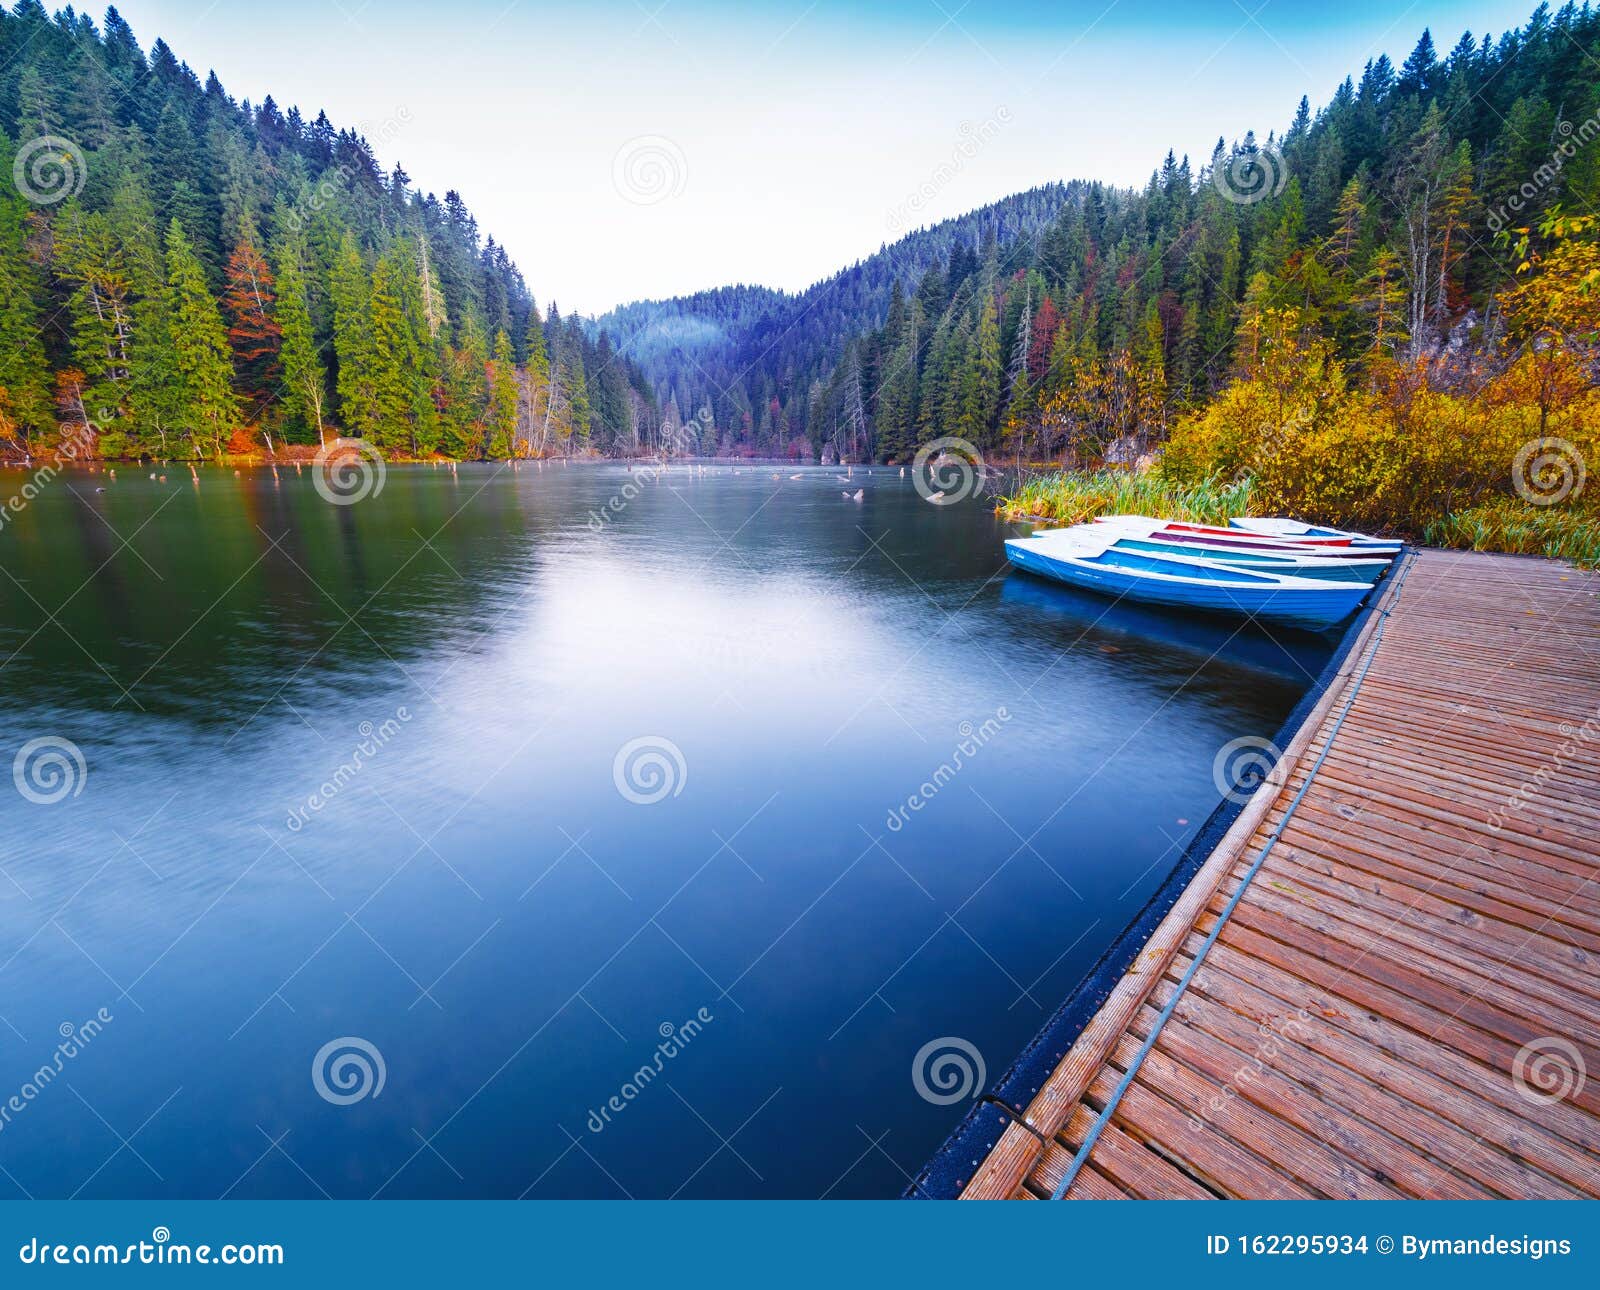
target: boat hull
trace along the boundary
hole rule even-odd
[[[1207,583],[1157,577],[1139,569],[1049,554],[1041,545],[1022,538],[1006,541],[1007,560],[1023,571],[1118,598],[1203,612],[1229,614],[1310,631],[1323,631],[1353,614],[1371,588],[1369,584],[1325,582],[1312,586],[1282,587],[1262,578],[1263,585],[1248,585],[1220,580]]]
[[[1388,568],[1390,560],[1380,557],[1361,559],[1335,559],[1310,555],[1302,556],[1220,548],[1198,548],[1189,544],[1169,542],[1156,538],[1120,538],[1113,549],[1125,549],[1160,555],[1197,556],[1203,551],[1206,559],[1245,569],[1336,581],[1372,583]]]

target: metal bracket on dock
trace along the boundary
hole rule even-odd
[[[1025,1113],[992,1094],[985,1094],[979,1099],[982,1103],[991,1105],[1007,1113],[1015,1124],[1032,1135],[1044,1146],[1048,1147],[1052,1140],[1032,1126],[1025,1118]]]

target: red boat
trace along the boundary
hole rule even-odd
[[[1167,530],[1216,536],[1237,540],[1242,536],[1253,542],[1266,541],[1276,548],[1285,545],[1301,547],[1308,545],[1342,547],[1351,546],[1352,539],[1348,537],[1319,537],[1303,536],[1263,539],[1259,534],[1250,534],[1240,529],[1173,521],[1166,524]]]

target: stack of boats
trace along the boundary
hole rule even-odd
[[[1400,543],[1344,530],[1319,527],[1279,518],[1234,518],[1226,527],[1132,516],[1115,516],[1064,529],[1044,530],[1005,543],[1009,561],[1023,570],[1121,598],[1206,611],[1225,612],[1315,631],[1333,626],[1355,611],[1400,552]]]

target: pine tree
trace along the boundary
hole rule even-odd
[[[282,392],[291,437],[298,442],[326,442],[324,427],[327,397],[327,382],[309,309],[302,265],[303,247],[293,240],[286,240],[278,247],[277,316],[281,334]]]
[[[483,331],[476,314],[469,313],[461,327],[461,347],[450,354],[445,384],[445,405],[441,419],[441,451],[454,458],[481,459],[485,448],[485,414],[488,396],[486,373],[488,354]]]
[[[580,328],[575,314],[561,331],[563,401],[567,414],[567,432],[569,437],[581,450],[587,447],[591,432],[591,409],[586,368],[582,351],[582,340]]]
[[[202,267],[179,221],[174,217],[167,231],[166,254],[168,271],[167,308],[170,324],[174,367],[181,396],[180,429],[189,436],[197,457],[208,451],[219,458],[239,420],[227,339],[221,317],[210,293]]]
[[[512,456],[517,419],[518,393],[514,354],[506,330],[497,330],[488,371],[489,394],[487,414],[488,426],[488,457],[502,459]]]
[[[551,403],[551,372],[544,327],[536,302],[530,301],[529,311],[524,340],[526,363],[525,397],[529,439],[532,451],[542,456],[548,444]]]
[[[0,456],[17,454],[31,439],[47,431],[52,419],[50,374],[44,350],[39,305],[43,286],[36,268],[26,256],[22,204],[20,199],[0,195]],[[13,157],[9,138],[0,129],[0,173],[10,173]]]
[[[981,310],[962,390],[962,425],[965,436],[981,448],[991,442],[991,430],[998,413],[1002,376],[997,307],[991,297],[984,304]]]
[[[421,275],[408,239],[396,238],[380,258],[373,277],[371,311],[373,330],[375,395],[378,406],[378,443],[387,451],[419,456],[433,451],[438,435],[438,418],[433,396],[438,377],[437,350],[427,327]]]
[[[343,431],[350,436],[377,438],[380,416],[376,381],[378,360],[372,322],[368,273],[352,231],[345,230],[330,276],[330,295],[333,307],[334,350],[337,362],[336,388]]]
[[[130,351],[132,336],[132,286],[123,253],[103,214],[86,214],[76,206],[65,213],[58,224],[54,244],[53,265],[57,276],[72,287],[67,306],[71,320],[71,362],[83,377],[82,400],[103,420],[125,411],[131,382]]]

